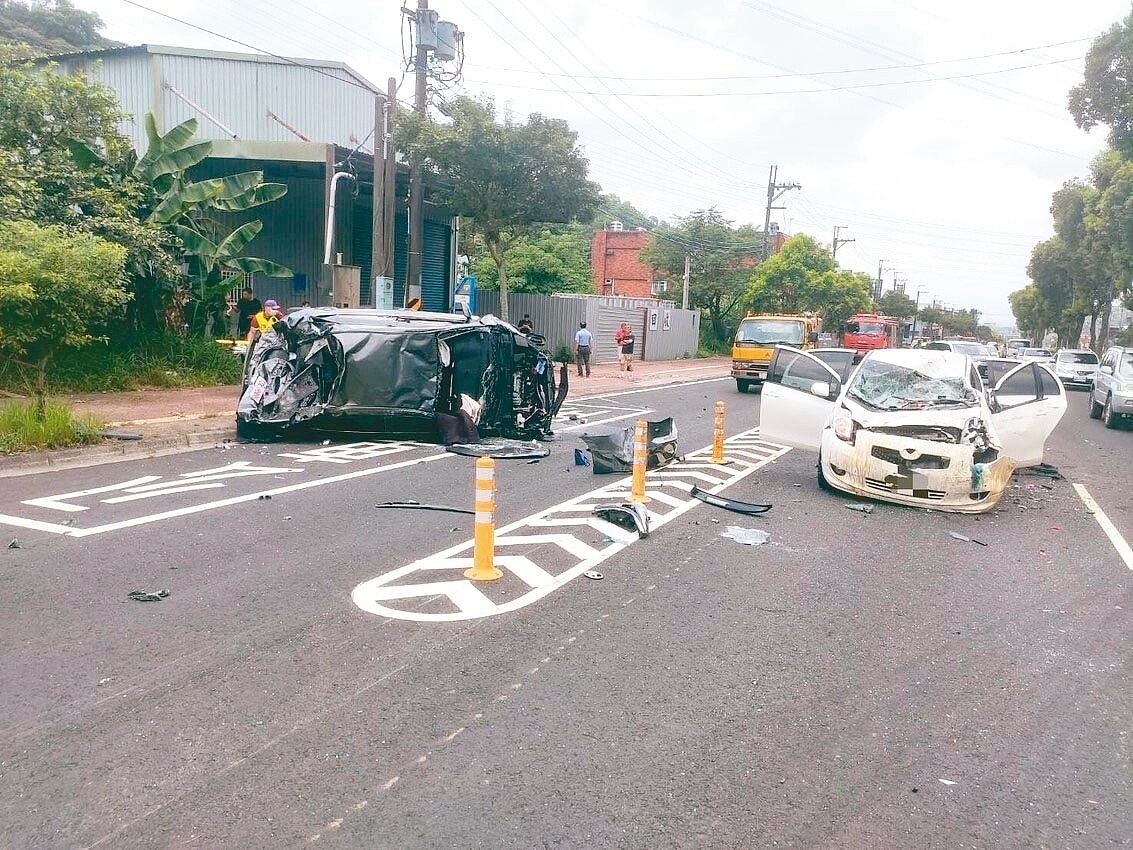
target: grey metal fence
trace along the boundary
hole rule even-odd
[[[593,363],[615,363],[619,354],[612,335],[622,321],[629,323],[636,336],[635,357],[640,360],[669,360],[695,356],[698,348],[700,315],[698,311],[677,309],[672,301],[610,296],[509,294],[509,320],[516,325],[525,313],[531,316],[536,332],[546,337],[552,352],[570,345],[581,321],[586,321],[594,337]],[[477,314],[499,314],[499,295],[497,291],[484,290],[477,293]]]

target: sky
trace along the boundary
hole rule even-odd
[[[1093,38],[1131,12],[1128,0],[1081,0],[1074,4],[1044,0],[795,0],[786,5],[760,0],[691,3],[685,0],[431,0],[430,6],[464,33],[462,80],[438,95],[488,95],[520,121],[533,112],[566,120],[577,133],[595,182],[649,214],[665,220],[714,206],[735,223],[762,226],[770,166],[778,165],[778,182],[802,185],[783,194],[771,218],[789,233],[807,233],[828,246],[840,226],[839,266],[876,275],[880,263],[886,292],[901,280],[909,296],[958,308],[976,307],[991,324],[1012,324],[1007,294],[1028,284],[1026,267],[1033,244],[1051,236],[1050,197],[1067,179],[1088,178],[1090,160],[1104,147],[1105,129],[1078,130],[1066,108],[1067,93],[1082,77],[1085,55]],[[316,0],[137,0],[78,0],[74,5],[100,14],[106,36],[131,44],[150,43],[343,61],[382,88],[387,77],[402,79],[399,100],[413,99],[413,76],[405,74],[400,0],[355,0],[344,17],[341,4]]]

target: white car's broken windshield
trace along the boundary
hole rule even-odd
[[[968,385],[963,375],[940,368],[946,364],[928,361],[918,369],[885,361],[866,359],[846,394],[869,407],[878,410],[902,410],[941,407],[969,407],[977,405],[978,397],[974,389]]]

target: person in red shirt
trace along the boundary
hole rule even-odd
[[[628,323],[623,322],[615,333],[615,342],[619,349],[619,363],[621,370],[628,371],[632,371],[633,367],[635,338],[634,333]]]

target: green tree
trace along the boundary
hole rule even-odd
[[[129,296],[126,292],[124,270],[127,250],[87,233],[72,234],[59,227],[43,227],[27,221],[8,221],[0,231],[0,350],[17,362],[34,369],[37,417],[41,422],[45,417],[47,388],[46,379],[48,365],[64,351],[78,349],[97,339],[99,333],[119,312]]]
[[[504,236],[509,245],[504,254],[504,267],[511,290],[517,292],[547,294],[558,292],[586,293],[593,291],[588,255],[588,241],[575,229],[546,228],[536,233],[523,234],[514,238]],[[471,273],[477,277],[477,286],[498,289],[498,274],[493,257],[485,250],[477,253],[470,265]]]
[[[1027,338],[1037,341],[1041,340],[1049,326],[1049,314],[1047,306],[1043,300],[1036,286],[1032,284],[1009,295],[1009,302],[1018,328]]]
[[[882,315],[903,319],[912,318],[918,310],[915,301],[902,292],[891,290],[875,302],[875,309]]]
[[[501,318],[508,319],[508,277],[504,256],[510,241],[529,231],[533,225],[568,222],[576,218],[589,218],[597,198],[597,186],[588,179],[588,162],[577,145],[577,134],[563,121],[532,113],[525,124],[506,119],[502,124],[496,121],[494,103],[460,96],[448,104],[452,122],[444,126],[421,120],[412,113],[398,120],[398,148],[423,157],[424,167],[441,178],[440,200],[471,220],[470,225],[482,239],[497,269]]]
[[[96,13],[78,9],[68,0],[39,0],[30,3],[19,0],[0,0],[0,44],[26,44],[34,53],[45,54],[62,53],[119,46],[120,43],[105,38],[97,32],[104,24]]]
[[[157,327],[162,320],[165,303],[177,284],[179,245],[176,238],[161,225],[143,220],[150,189],[130,174],[136,157],[128,141],[116,131],[121,115],[112,92],[83,78],[55,73],[51,67],[34,67],[11,49],[0,47],[0,163],[0,219],[26,219],[45,225],[57,224],[90,233],[128,248],[126,268],[132,298],[128,306],[133,326]]]
[[[837,334],[848,318],[856,312],[868,310],[871,304],[872,279],[868,274],[837,270],[830,252],[806,234],[799,234],[787,240],[781,250],[756,267],[745,295],[749,308],[763,312],[790,313],[813,311],[822,314],[825,329]]]
[[[641,260],[656,269],[664,272],[670,280],[683,279],[684,257],[690,257],[689,306],[707,311],[714,340],[718,343],[730,338],[733,330],[731,326],[743,299],[752,268],[762,256],[762,238],[751,226],[734,227],[716,209],[696,210],[672,224],[658,224],[640,256]]]
[[[1087,54],[1083,82],[1071,89],[1069,96],[1069,109],[1078,127],[1088,130],[1101,123],[1110,127],[1109,141],[1113,147],[1127,154],[1133,154],[1133,13],[1096,39]]]

